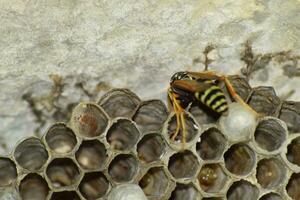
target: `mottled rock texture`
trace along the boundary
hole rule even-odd
[[[153,98],[165,99],[165,93],[170,76],[175,72],[181,70],[203,70],[205,65],[214,70],[228,74],[243,74],[248,76],[252,86],[263,85],[272,85],[280,97],[299,101],[300,69],[299,65],[300,53],[300,0],[205,0],[201,1],[147,0],[93,0],[89,1],[77,0],[1,0],[0,5],[0,146],[0,154],[9,154],[18,140],[31,135],[42,135],[53,121],[66,121],[72,107],[80,101],[96,101],[104,92],[113,87],[127,87],[144,99]]]

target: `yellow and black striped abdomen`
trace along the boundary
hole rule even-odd
[[[196,99],[210,108],[216,112],[221,114],[224,113],[228,110],[228,104],[225,96],[222,90],[216,85],[211,85],[209,88],[202,92],[196,92],[195,95]]]

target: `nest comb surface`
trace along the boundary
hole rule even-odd
[[[11,155],[0,157],[0,188],[15,188],[22,200],[36,200],[49,199],[53,200],[106,199],[112,188],[124,183],[134,183],[139,185],[149,199],[158,200],[196,200],[200,199],[213,200],[225,199],[232,200],[250,200],[258,199],[263,200],[300,199],[300,102],[280,101],[271,87],[263,87],[251,88],[245,80],[237,76],[231,76],[230,80],[238,93],[248,104],[258,112],[267,116],[260,119],[250,137],[246,139],[233,141],[228,139],[227,135],[223,132],[218,119],[196,106],[189,107],[185,115],[187,127],[187,142],[185,150],[181,149],[180,136],[172,140],[170,138],[176,127],[176,119],[173,112],[169,113],[164,103],[159,100],[142,101],[131,91],[124,89],[114,89],[103,96],[98,103],[81,103],[74,108],[69,124],[59,123],[53,124],[41,139],[33,137],[27,138],[18,143]]]

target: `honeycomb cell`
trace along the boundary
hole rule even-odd
[[[48,153],[45,148],[44,146],[39,139],[35,138],[29,138],[24,140],[15,148],[14,155],[15,159],[19,165],[25,169],[33,171],[39,169],[45,164],[48,159]]]
[[[235,90],[238,95],[245,101],[246,101],[251,91],[251,87],[250,86],[246,79],[237,75],[232,75],[228,77],[228,78],[231,84]]]
[[[46,170],[47,177],[48,177],[51,183],[54,188],[59,188],[67,186],[70,186],[76,183],[80,176],[80,173],[78,168],[74,162],[71,159],[67,158],[57,158],[53,160],[52,160],[50,164],[48,166]]]
[[[250,147],[245,144],[241,143],[239,143],[231,146],[224,155],[225,162],[225,166],[227,170],[236,175],[243,176],[247,175],[251,172],[255,165],[256,159],[255,153]]]
[[[300,102],[284,101],[286,102],[283,102],[281,110],[279,116],[280,119],[284,121],[287,125],[288,131],[291,133],[299,133],[300,131]]]
[[[221,197],[205,197],[207,198],[202,198],[202,200],[225,200]]]
[[[51,197],[51,200],[80,200],[80,198],[76,192],[74,191],[65,191],[61,192],[54,192]]]
[[[202,167],[198,175],[198,180],[200,184],[200,186],[205,192],[212,193],[220,192],[223,188],[224,187],[226,182],[228,179],[222,168],[219,164],[207,164],[203,166]]]
[[[163,196],[165,193],[167,189],[169,184],[168,182],[170,181],[164,171],[163,167],[153,167],[145,174],[139,182],[140,187],[141,187],[148,198],[152,198],[157,199]]]
[[[227,192],[227,200],[251,200],[258,199],[259,193],[259,191],[257,187],[249,182],[244,180],[240,180],[233,183]]]
[[[283,200],[283,199],[279,194],[271,192],[271,193],[266,194],[262,196],[259,200]]]
[[[258,162],[256,178],[257,178],[259,184],[264,188],[270,189],[271,188],[275,188],[279,186],[284,180],[286,175],[286,170],[285,166],[281,163],[281,161],[275,158],[272,158],[268,159],[263,159]]]
[[[266,116],[272,116],[276,115],[278,107],[279,107],[280,103],[281,103],[279,98],[276,94],[274,88],[265,86],[255,87],[254,89],[251,96],[248,101],[248,104],[257,112]]]
[[[109,130],[107,134],[107,140],[113,150],[128,150],[134,146],[137,142],[140,135],[139,132],[135,126],[130,120],[124,119],[120,119],[112,125]]]
[[[186,142],[189,142],[193,140],[197,135],[199,127],[198,126],[195,122],[194,120],[189,114],[185,113],[184,116],[185,120],[186,134]],[[182,139],[182,132],[180,129],[179,131],[176,137],[175,131],[176,133],[177,122],[176,117],[177,116],[173,115],[168,123],[168,133],[169,137],[172,142],[181,143]]]
[[[135,157],[129,154],[119,154],[113,159],[109,166],[108,171],[108,172],[113,180],[120,183],[123,182],[128,182],[132,180],[136,174],[138,170],[138,162]]]
[[[289,196],[293,199],[298,200],[300,199],[300,192],[299,188],[300,184],[300,173],[293,173],[286,187],[287,192]]]
[[[284,124],[281,120],[274,118],[268,117],[270,118],[266,118],[259,122],[254,135],[256,144],[261,148],[267,151],[271,152],[279,149],[285,141],[287,136],[286,131],[287,131]]]
[[[150,163],[155,161],[159,161],[161,157],[162,157],[166,150],[166,143],[165,143],[163,138],[159,135],[154,133],[155,134],[149,134],[143,137],[137,146],[137,150],[139,159],[142,163]]]
[[[90,138],[95,137],[100,135],[104,132],[106,128],[108,123],[108,119],[106,115],[102,110],[101,108],[94,104],[90,103],[80,103],[80,104],[76,106],[73,110],[71,118],[71,125],[77,135]]]
[[[106,112],[111,118],[122,117],[124,117],[131,118],[139,103],[140,103],[140,99],[133,93],[129,90],[125,89],[113,89],[107,93],[102,97],[98,103]]]
[[[166,107],[164,103],[158,100],[150,100],[152,101],[147,101],[142,103],[139,107],[136,113],[133,118],[133,120],[137,123],[139,130],[143,133],[159,131],[163,128],[162,127],[168,116],[168,112]]]
[[[19,190],[22,200],[42,200],[47,199],[48,194],[49,192],[49,188],[47,183],[41,176],[37,174],[32,173],[25,176],[20,183]]]
[[[107,200],[147,200],[147,198],[144,193],[142,189],[138,186],[140,185],[130,183],[126,183],[124,184],[120,184],[112,188],[112,189],[108,196]]]
[[[14,162],[8,158],[2,158],[4,157],[0,158],[0,187],[3,187],[11,185],[16,179],[17,177],[17,171],[16,166]]]
[[[185,151],[174,154],[170,157],[168,165],[168,168],[173,177],[177,179],[187,179],[192,178],[196,174],[199,164],[197,160],[197,157],[191,152],[187,150],[185,150]]]
[[[296,137],[298,138],[293,139],[290,144],[289,144],[287,148],[287,152],[286,156],[289,162],[290,162],[300,167],[300,137]]]
[[[103,197],[107,192],[109,188],[109,183],[106,177],[100,172],[94,172],[90,173],[86,173],[79,186],[79,189],[83,197],[84,197],[87,199],[97,199]]]
[[[50,149],[54,152],[58,154],[63,154],[71,152],[73,150],[77,143],[77,140],[75,135],[72,130],[62,123],[60,123],[52,126],[48,131],[45,136],[45,140]]]
[[[177,184],[176,187],[172,193],[170,198],[168,199],[171,200],[200,200],[201,198],[200,194],[196,188],[193,185],[189,184],[188,185],[182,184]]]
[[[198,154],[203,160],[207,160],[218,159],[221,157],[226,146],[226,140],[225,138],[219,130],[215,128],[211,128],[202,133],[200,143],[199,141],[196,145],[196,149]]]
[[[76,159],[81,167],[84,169],[89,170],[94,170],[103,168],[104,165],[107,158],[107,153],[104,144],[103,144],[97,140],[90,140],[88,141],[83,141],[75,155]]]

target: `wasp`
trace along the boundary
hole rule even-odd
[[[219,82],[224,82],[229,94],[235,101],[240,103],[249,110],[254,113],[258,116],[258,114],[246,103],[243,100],[236,92],[226,75],[217,74],[216,72],[212,71],[194,72],[182,71],[176,73],[171,77],[170,81],[170,85],[168,91],[168,97],[170,105],[172,106],[175,113],[177,122],[177,126],[175,132],[170,139],[174,140],[178,134],[181,129],[182,133],[182,139],[183,147],[186,142],[186,128],[184,114],[185,108],[191,103],[195,102],[199,102],[203,105],[210,109],[214,112],[221,115],[228,115],[228,102],[223,91],[219,86]]]

